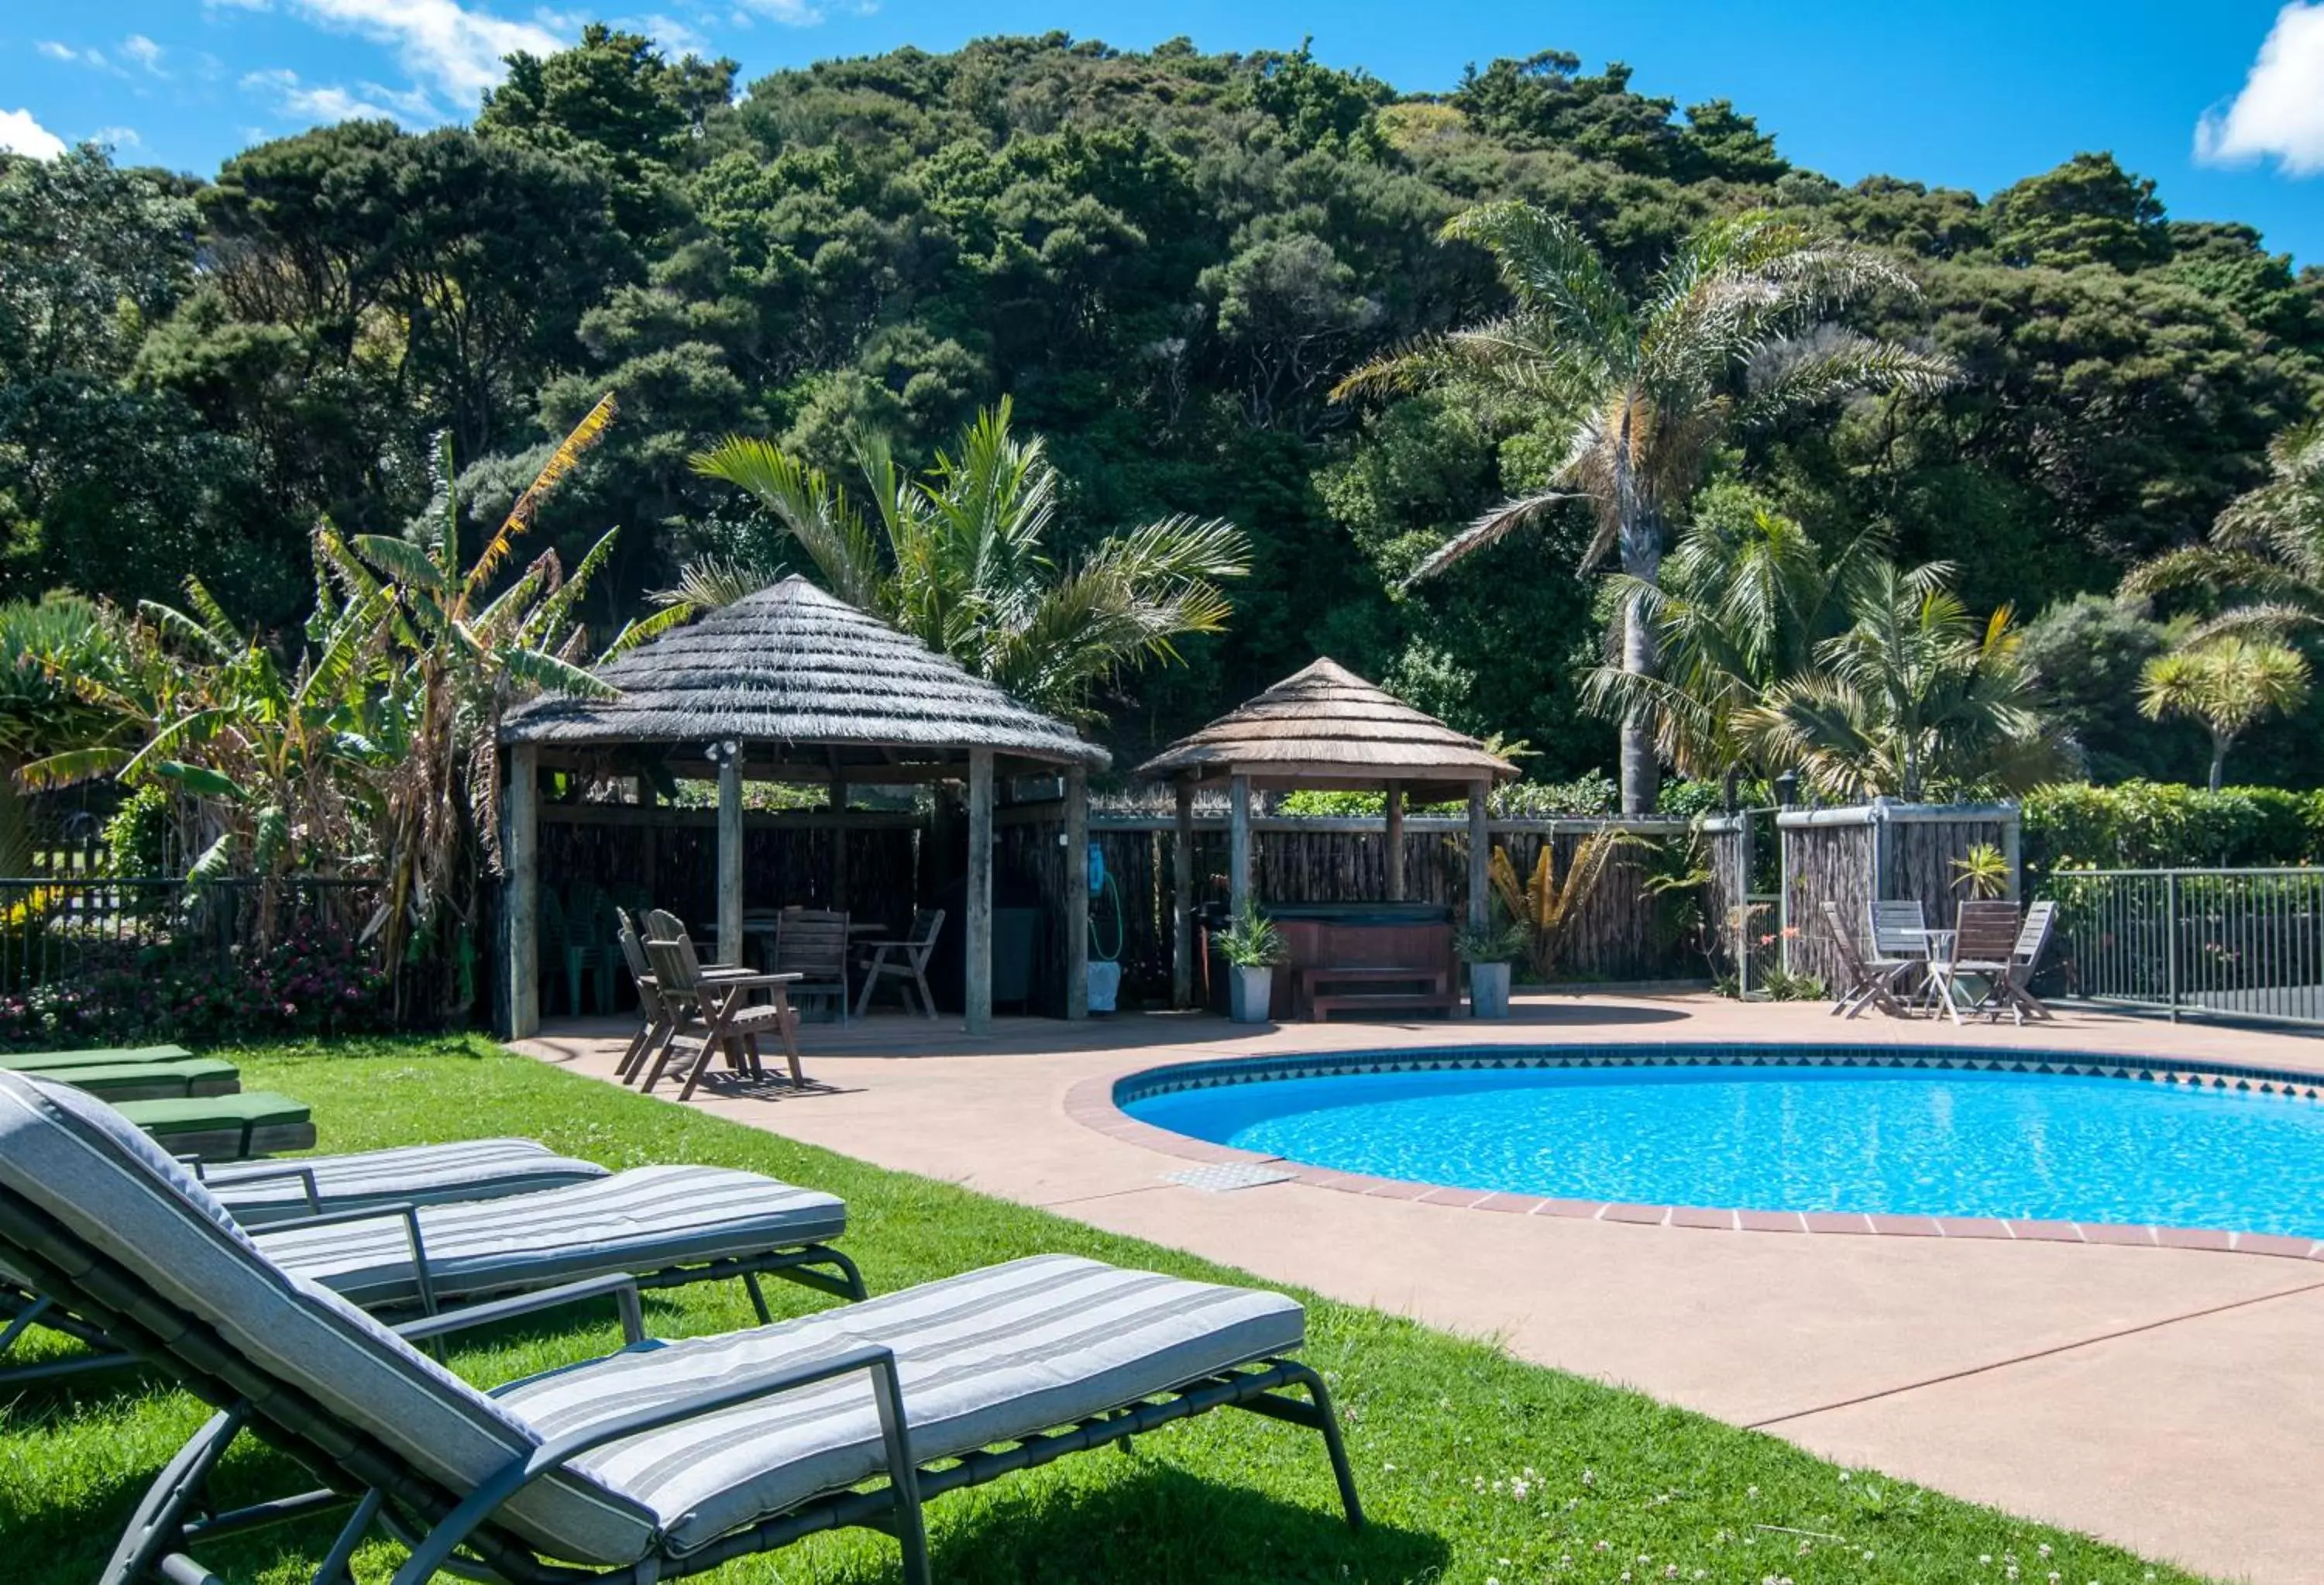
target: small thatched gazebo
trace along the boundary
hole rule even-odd
[[[1386,788],[1388,900],[1402,901],[1405,891],[1403,826],[1406,803],[1468,798],[1469,920],[1480,926],[1486,919],[1487,804],[1491,785],[1518,774],[1515,767],[1468,737],[1324,657],[1263,691],[1234,711],[1176,742],[1139,768],[1139,776],[1172,781],[1176,788],[1176,891],[1179,900],[1174,945],[1174,987],[1180,1006],[1192,1000],[1193,806],[1197,788],[1224,784],[1230,790],[1230,892],[1237,915],[1251,898],[1250,793],[1257,790]]]
[[[511,1027],[520,1037],[538,1028],[538,773],[541,769],[600,767],[619,750],[660,751],[673,775],[718,783],[717,954],[722,963],[741,961],[743,914],[742,779],[748,778],[828,786],[834,807],[844,807],[849,786],[965,782],[969,814],[965,973],[966,1027],[980,1034],[991,1025],[994,778],[1038,772],[1064,775],[1070,852],[1086,841],[1086,772],[1110,763],[1105,751],[889,625],[794,576],[649,641],[597,670],[620,694],[606,699],[542,696],[511,711],[502,732],[508,777],[503,815]],[[1086,870],[1066,863],[1068,1017],[1086,1013]]]

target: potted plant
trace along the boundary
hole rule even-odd
[[[1467,965],[1471,1017],[1499,1018],[1508,1015],[1512,962],[1528,949],[1531,932],[1496,911],[1496,917],[1486,925],[1465,926],[1454,936],[1455,954]]]
[[[1231,1017],[1234,1022],[1254,1024],[1268,1021],[1274,966],[1284,961],[1286,948],[1280,932],[1272,921],[1259,915],[1255,905],[1247,900],[1229,927],[1214,936],[1216,945],[1234,972],[1230,984]]]

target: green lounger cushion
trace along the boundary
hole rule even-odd
[[[173,1155],[224,1161],[312,1147],[317,1138],[309,1106],[288,1097],[269,1092],[246,1092],[218,1097],[128,1101],[116,1109]]]
[[[233,1063],[213,1058],[189,1058],[171,1063],[133,1063],[106,1065],[74,1066],[54,1071],[32,1070],[29,1076],[52,1078],[94,1093],[111,1103],[137,1100],[198,1098],[231,1095],[240,1091],[239,1070]]]
[[[180,1045],[161,1045],[138,1047],[0,1054],[0,1071],[33,1072],[48,1074],[70,1067],[123,1064],[135,1063],[167,1063],[185,1060],[193,1054]]]

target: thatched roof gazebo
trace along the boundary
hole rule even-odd
[[[504,809],[512,1027],[520,1036],[538,1027],[537,779],[540,769],[601,767],[613,751],[659,751],[673,775],[718,782],[718,959],[740,962],[743,906],[742,780],[745,778],[828,786],[835,808],[844,806],[849,786],[965,782],[969,812],[966,1027],[976,1034],[990,1027],[995,776],[1064,773],[1069,840],[1086,842],[1086,772],[1110,763],[1105,751],[881,621],[794,576],[643,644],[596,670],[620,694],[602,699],[542,696],[511,711],[502,729],[509,777]],[[1065,938],[1080,949],[1067,966],[1067,1016],[1085,1013],[1086,926],[1068,919]],[[1067,912],[1087,914],[1085,871],[1067,864]]]
[[[1173,973],[1180,1005],[1190,1000],[1192,982],[1192,841],[1194,795],[1198,788],[1224,784],[1230,790],[1230,886],[1231,905],[1238,916],[1251,898],[1250,795],[1253,790],[1385,788],[1387,799],[1387,881],[1389,901],[1402,900],[1405,889],[1403,824],[1406,798],[1430,803],[1467,796],[1469,821],[1469,918],[1475,925],[1486,919],[1487,798],[1493,783],[1517,776],[1517,769],[1485,747],[1325,657],[1263,691],[1232,712],[1172,745],[1139,768],[1139,776],[1172,781],[1177,791],[1177,917]]]

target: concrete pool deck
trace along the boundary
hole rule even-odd
[[[1526,997],[1510,1021],[1240,1027],[1203,1015],[1130,1016],[1083,1025],[1004,1019],[993,1036],[973,1041],[950,1025],[890,1017],[804,1032],[812,1089],[703,1090],[690,1105],[887,1166],[938,1177],[1461,1333],[1495,1338],[1518,1356],[1630,1387],[1838,1458],[2107,1538],[2225,1579],[2324,1580],[2310,1470],[2324,1439],[2324,1261],[2042,1238],[1810,1236],[1489,1210],[1294,1181],[1215,1193],[1165,1180],[1190,1164],[1106,1124],[1088,1101],[1116,1075],[1164,1064],[1241,1055],[1545,1042],[1784,1041],[2131,1054],[2324,1073],[2324,1041],[2065,1011],[2053,1026],[1964,1028],[1866,1017],[1842,1024],[1816,1004],[1744,1006],[1706,996]],[[608,1080],[627,1028],[584,1023],[519,1045],[530,1054]]]

